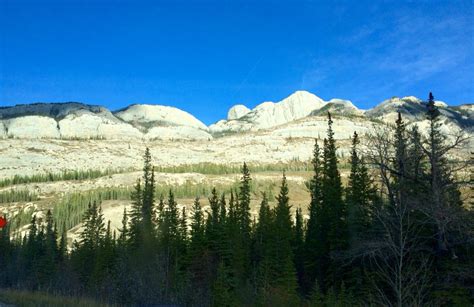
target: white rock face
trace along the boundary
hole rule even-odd
[[[78,138],[82,138],[87,139],[91,138],[110,139],[126,139],[135,138],[142,139],[142,133],[136,128],[115,118],[109,118],[91,113],[87,112],[82,112],[78,114],[71,114],[67,116],[59,122],[61,137],[65,139]]]
[[[251,112],[251,110],[245,106],[240,104],[232,107],[228,112],[227,119],[229,120],[233,120],[238,119],[244,116],[250,112]]]
[[[206,131],[208,130],[207,126],[190,114],[177,108],[167,106],[155,105],[148,105],[136,104],[115,113],[115,116],[125,121],[136,125],[140,125],[146,128],[150,128],[158,126],[185,126],[192,127]]]
[[[156,105],[133,105],[114,114],[104,107],[87,105],[80,103],[37,103],[29,105],[20,105],[13,107],[0,107],[0,139],[11,138],[91,139],[152,141],[157,140],[198,140],[205,141],[235,134],[246,137],[255,132],[256,136],[264,133],[272,135],[272,142],[277,142],[277,137],[292,138],[313,138],[326,129],[324,117],[328,111],[337,116],[339,121],[338,127],[334,127],[336,134],[342,137],[349,137],[355,129],[362,134],[375,122],[383,121],[394,124],[399,111],[407,124],[424,121],[426,117],[426,104],[414,96],[399,98],[395,97],[384,101],[372,109],[364,112],[356,107],[351,101],[340,99],[332,99],[326,102],[314,95],[304,91],[298,91],[278,103],[265,102],[250,110],[243,105],[236,105],[229,110],[228,119],[219,121],[208,128],[200,121],[190,114],[176,108]],[[474,108],[472,104],[456,106],[448,106],[440,101],[436,101],[443,122],[447,128],[446,132],[463,130],[473,134],[474,128]],[[353,124],[365,120],[364,124]]]
[[[278,136],[286,138],[303,138],[322,139],[326,137],[327,129],[327,116],[316,116],[314,117],[309,117],[284,125],[280,126],[268,133],[273,136]],[[362,136],[373,131],[373,126],[363,118],[357,119],[349,119],[341,117],[332,119],[337,123],[333,126],[334,138],[339,140],[348,139],[352,136],[355,131]]]
[[[8,136],[15,138],[59,138],[60,134],[59,135],[58,124],[53,118],[42,116],[22,116],[24,117],[13,118],[5,121],[7,132],[8,130]]]
[[[197,129],[193,127],[184,126],[176,127],[166,127],[162,126],[160,127],[153,127],[145,134],[145,138],[149,140],[153,140],[157,139],[162,140],[208,140],[213,138],[209,133],[200,129]]]
[[[259,105],[251,112],[244,117],[254,123],[255,123],[255,128],[259,129],[272,127],[286,123],[308,116],[313,110],[321,108],[324,104],[324,101],[318,97],[306,91],[298,91],[278,103],[269,102],[265,102]]]
[[[245,115],[234,120],[222,121],[210,126],[209,128],[212,133],[216,133],[233,132],[264,129],[281,125],[307,116],[313,111],[320,108],[324,105],[324,101],[315,95],[305,91],[297,91],[288,97],[277,103],[271,102],[263,102]]]

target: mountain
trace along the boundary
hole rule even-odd
[[[207,140],[240,133],[258,132],[289,137],[308,137],[324,134],[324,124],[325,117],[328,111],[342,119],[337,129],[343,138],[347,138],[357,126],[359,131],[369,131],[375,122],[393,123],[400,112],[407,123],[416,123],[421,126],[427,125],[425,116],[426,108],[425,103],[416,97],[410,96],[401,98],[395,97],[386,100],[367,111],[360,110],[351,101],[342,99],[333,99],[326,101],[306,91],[298,91],[278,102],[264,102],[251,109],[241,104],[236,105],[229,109],[227,117],[208,127],[194,116],[175,107],[158,105],[134,104],[120,110],[113,112],[104,107],[75,102],[59,103],[34,103],[0,108],[0,138],[41,139],[68,139],[155,140]],[[450,106],[443,102],[437,101],[444,123],[445,133],[451,134],[462,129],[473,134],[474,118],[473,104]]]
[[[311,112],[310,115],[315,116],[325,115],[329,112],[332,114],[347,116],[363,116],[364,112],[355,107],[352,102],[348,100],[338,99],[331,99],[322,107]]]
[[[207,139],[212,138],[204,124],[188,113],[173,107],[153,105],[133,105],[114,113],[103,107],[73,102],[74,103],[39,103],[0,108],[0,137],[19,138],[94,139]]]
[[[115,116],[137,128],[145,135],[147,139],[208,139],[213,137],[208,132],[208,127],[192,115],[175,107],[156,105],[150,105],[136,104],[113,113]]]
[[[387,122],[395,122],[399,111],[406,122],[414,122],[423,125],[426,120],[426,104],[418,98],[411,96],[401,98],[395,97],[384,101],[372,109],[365,112],[365,115],[370,118],[380,120]],[[445,125],[454,129],[465,129],[472,131],[474,124],[474,118],[465,115],[469,113],[469,109],[462,106],[456,107],[450,107],[445,103],[441,101],[436,101],[435,103],[438,107]],[[467,110],[464,115],[460,110]]]
[[[283,124],[308,116],[313,110],[321,108],[325,102],[322,99],[306,91],[297,91],[286,98],[276,103],[272,102],[263,102],[249,112],[242,112],[243,116],[233,116],[236,110],[234,106],[229,112],[228,120],[222,120],[209,127],[211,133],[216,134],[253,130],[258,130],[277,126]],[[243,107],[238,107],[241,112]]]
[[[240,104],[234,106],[228,111],[227,120],[235,120],[240,118],[251,112],[251,110],[245,106]]]

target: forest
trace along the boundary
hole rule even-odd
[[[133,203],[130,211],[125,209],[121,228],[116,232],[103,217],[100,201],[84,204],[83,228],[78,240],[68,247],[66,232],[72,225],[62,225],[52,211],[48,211],[45,220],[40,222],[33,215],[27,235],[21,237],[12,235],[8,226],[0,230],[0,288],[40,293],[52,296],[79,297],[110,305],[223,306],[472,306],[474,302],[474,217],[468,193],[460,192],[471,184],[461,175],[472,168],[472,161],[461,161],[450,153],[465,144],[466,138],[461,134],[449,138],[443,132],[439,111],[431,93],[426,104],[427,131],[419,131],[417,126],[407,127],[400,112],[396,122],[368,137],[363,147],[357,132],[353,133],[351,154],[346,162],[351,171],[346,185],[342,181],[332,118],[329,112],[327,134],[322,142],[315,141],[311,166],[312,176],[308,186],[312,198],[306,210],[292,208],[287,181],[283,170],[278,196],[262,192],[258,217],[252,218],[250,204],[253,193],[251,169],[243,162],[240,182],[229,191],[211,190],[207,200],[196,197],[191,210],[179,209],[173,191],[157,190],[153,160],[149,149],[145,150],[142,176],[131,191],[124,191]],[[276,197],[276,205],[269,205],[269,197]],[[88,174],[78,175],[90,178],[100,174]],[[203,209],[205,203],[210,205],[209,212]],[[24,199],[35,198],[25,192]],[[25,176],[21,181],[36,180]],[[0,201],[10,201],[5,194]]]

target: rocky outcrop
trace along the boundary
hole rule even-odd
[[[133,105],[126,109],[117,112],[117,117],[106,108],[78,103],[38,103],[34,104],[0,108],[0,137],[23,138],[86,139],[177,139],[191,140],[198,139],[200,140],[212,138],[204,124],[188,113],[172,107],[145,105]]]
[[[313,111],[310,115],[312,116],[325,115],[329,112],[332,114],[347,116],[363,116],[364,112],[355,107],[352,102],[348,100],[338,99],[332,99],[327,102],[324,106],[319,109]]]
[[[4,121],[6,128],[8,137],[15,138],[59,138],[60,136],[58,125],[55,119],[49,117],[43,116],[38,116],[32,115],[30,116],[25,116],[14,118],[9,119]]]
[[[142,133],[136,128],[113,117],[109,118],[110,117],[99,116],[93,113],[87,112],[83,112],[75,114],[71,114],[67,116],[59,122],[59,127],[62,139],[73,139],[77,138],[82,139],[125,139],[136,138],[140,139],[142,137]]]
[[[264,129],[274,127],[280,125],[308,116],[313,111],[320,108],[324,105],[324,101],[315,95],[305,91],[297,91],[288,97],[277,103],[271,102],[263,102],[243,116],[236,119],[232,119],[225,121],[220,121],[209,127],[210,131],[214,134]]]
[[[235,120],[240,118],[251,112],[251,110],[245,106],[240,104],[234,106],[228,111],[227,120]]]
[[[191,127],[205,131],[208,130],[207,126],[190,114],[177,108],[167,106],[153,105],[146,105],[136,104],[114,113],[115,116],[146,131],[154,126],[184,126]]]

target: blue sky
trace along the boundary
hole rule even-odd
[[[278,101],[297,90],[308,90],[326,100],[336,97],[352,100],[359,108],[368,108],[390,97],[412,95],[424,98],[432,90],[436,98],[451,104],[474,102],[474,18],[472,1],[242,1],[156,1],[152,2],[97,0],[28,1],[22,0],[0,0],[0,105],[13,105],[18,103],[75,101],[104,105],[114,110],[133,103],[145,103],[171,105],[190,112],[207,124],[225,117],[229,107],[240,102],[252,108],[262,101]]]

